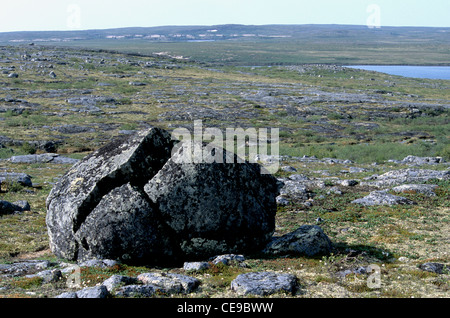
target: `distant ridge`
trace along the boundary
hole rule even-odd
[[[432,40],[446,43],[450,43],[450,28],[436,27],[384,27],[372,29],[362,25],[284,25],[280,24],[266,25],[256,25],[224,24],[226,25],[196,26],[168,26],[146,27],[131,27],[108,29],[78,30],[68,31],[27,31],[5,32],[0,33],[0,40],[1,44],[10,43],[35,42],[62,42],[84,40],[115,39],[126,39],[167,42],[194,41],[210,40],[218,41],[242,39],[262,39],[279,38],[304,39],[310,40],[316,38],[321,40],[328,39],[347,39],[352,41],[370,38],[374,39],[387,38],[391,40],[396,38],[402,41]]]

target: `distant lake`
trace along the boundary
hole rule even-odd
[[[450,66],[413,66],[379,65],[352,65],[347,67],[366,70],[379,72],[394,75],[417,78],[436,79],[450,80]]]

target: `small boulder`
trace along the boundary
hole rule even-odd
[[[199,271],[204,270],[210,268],[210,263],[206,262],[184,262],[183,267],[184,270],[187,271]]]
[[[406,185],[401,185],[393,188],[392,190],[396,192],[403,193],[420,193],[429,196],[436,196],[436,193],[433,191],[438,187],[437,185],[427,184],[404,184]]]
[[[426,165],[424,164],[431,165],[445,163],[445,160],[441,157],[423,157],[413,156],[412,155],[405,157],[401,162],[402,164],[417,165]]]
[[[76,298],[106,298],[110,295],[106,287],[102,285],[99,286],[89,287],[76,292]]]
[[[372,191],[368,196],[352,201],[352,203],[361,205],[365,206],[388,205],[395,205],[399,204],[404,205],[413,205],[418,204],[413,201],[403,197],[397,196],[387,193],[387,191]]]
[[[130,277],[128,276],[118,275],[114,275],[109,278],[105,280],[102,284],[110,293],[114,290],[124,285],[129,285],[136,284],[139,282],[137,278]]]
[[[441,263],[437,263],[430,262],[426,263],[419,265],[419,268],[424,271],[433,272],[433,273],[442,274],[446,273],[449,274],[450,272],[450,266]]]
[[[303,225],[295,231],[273,239],[266,247],[263,251],[264,253],[272,255],[290,255],[295,256],[304,255],[308,256],[327,255],[331,253],[332,249],[332,242],[319,226],[315,225]]]
[[[294,294],[298,286],[296,275],[288,274],[282,274],[271,272],[254,272],[252,273],[246,273],[238,275],[231,283],[231,290],[232,290],[241,295],[246,295],[265,296],[277,293],[283,293]]]
[[[0,200],[0,215],[12,214],[18,212],[22,212],[24,211],[22,207],[13,203],[7,202],[9,201]]]
[[[32,187],[32,183],[31,178],[32,177],[27,174],[23,173],[16,173],[0,172],[0,182],[2,183],[6,183],[10,182],[17,183],[21,184],[23,186]]]
[[[198,287],[200,283],[198,279],[188,276],[179,274],[165,273],[143,273],[138,276],[137,279],[142,282],[142,283],[159,287],[163,292],[171,294],[174,293],[190,293]]]

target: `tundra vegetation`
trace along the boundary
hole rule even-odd
[[[180,43],[163,43],[164,49],[174,55],[188,51],[196,59],[179,59],[155,53],[156,43],[151,43],[140,55],[123,49],[124,42],[104,42],[112,51],[97,48],[103,41],[97,40],[96,45],[82,49],[74,41],[65,46],[33,45],[0,46],[0,174],[21,173],[31,177],[32,185],[10,178],[1,179],[0,199],[18,205],[20,200],[27,201],[31,207],[0,215],[0,293],[0,297],[53,297],[70,290],[66,283],[68,274],[50,282],[38,276],[8,275],[3,271],[8,264],[30,260],[48,261],[50,270],[62,264],[50,251],[46,223],[46,199],[57,180],[71,168],[73,162],[57,163],[39,156],[50,153],[66,158],[81,159],[117,137],[154,126],[170,131],[180,127],[193,129],[194,120],[201,120],[204,127],[280,128],[281,169],[274,175],[289,184],[277,207],[275,235],[280,236],[291,232],[303,225],[319,225],[333,243],[333,252],[327,256],[245,255],[245,263],[216,264],[188,273],[202,282],[196,291],[176,297],[237,297],[230,285],[238,275],[250,272],[271,271],[296,275],[299,287],[295,293],[278,293],[269,297],[417,297],[449,297],[448,246],[450,229],[449,204],[450,185],[448,164],[450,160],[449,81],[407,78],[343,67],[336,57],[333,62],[323,56],[295,63],[284,55],[284,65],[252,64],[252,51],[263,46],[268,53],[270,46],[262,40],[254,46],[251,42]],[[152,268],[122,264],[107,267],[95,266],[81,267],[81,287],[94,287],[113,275],[137,276],[144,273],[186,274],[183,268]],[[409,204],[367,205],[353,202],[381,190],[408,199]],[[237,63],[201,61],[202,57],[226,53],[224,46],[229,46],[230,56],[246,59]],[[381,285],[377,288],[368,287],[369,272],[356,269],[376,264],[380,269]],[[441,43],[436,52],[434,64],[441,64],[446,53],[448,62],[448,43]],[[434,185],[431,192],[423,192],[420,187],[393,189],[402,184]],[[443,271],[424,271],[427,263],[444,264]],[[414,58],[406,50],[401,53],[405,60]],[[169,297],[164,293],[156,293],[152,297]],[[247,45],[250,52],[241,54]]]

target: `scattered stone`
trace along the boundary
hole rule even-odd
[[[238,275],[231,283],[231,290],[232,290],[241,295],[248,295],[265,296],[277,293],[283,293],[294,294],[298,286],[296,275],[288,274],[281,274],[270,272],[255,272],[253,273],[246,273]]]
[[[392,190],[396,192],[405,193],[419,193],[424,194],[428,196],[436,196],[436,193],[433,191],[438,187],[437,185],[427,184],[404,184],[406,185],[401,185],[393,188]]]
[[[387,193],[387,191],[372,191],[368,196],[352,201],[352,203],[359,204],[364,206],[387,205],[395,205],[399,204],[406,205],[413,205],[418,204],[413,201],[403,197],[397,196]]]
[[[116,261],[109,259],[91,259],[80,263],[79,264],[80,267],[93,267],[106,268],[114,266],[120,263]]]
[[[441,263],[437,263],[430,262],[426,263],[419,265],[419,267],[421,270],[435,273],[440,274],[449,274],[450,272],[450,266]]]
[[[129,285],[136,284],[139,282],[137,278],[130,277],[128,276],[118,275],[114,275],[109,278],[105,280],[102,284],[110,293],[114,290],[124,285]]]
[[[206,262],[184,262],[183,269],[186,271],[199,271],[204,270],[210,268],[210,263]]]
[[[52,153],[47,153],[45,154],[22,155],[20,156],[13,156],[8,160],[12,163],[24,163],[29,164],[38,163],[42,163],[65,164],[74,164],[80,161],[79,159],[75,159],[62,156]]]
[[[290,200],[283,196],[278,196],[277,195],[276,202],[278,205],[285,206],[290,204]]]
[[[291,166],[284,166],[280,168],[282,169],[280,170],[287,172],[295,172],[298,170]]]
[[[29,202],[25,200],[20,200],[16,201],[12,204],[20,208],[19,212],[20,211],[30,211],[31,209]]]
[[[221,255],[217,256],[212,259],[212,263],[216,265],[219,264],[227,265],[234,264],[241,264],[245,261],[245,257],[243,255],[229,254],[224,254],[226,255]]]
[[[426,164],[431,165],[445,163],[445,160],[441,157],[422,157],[414,156],[410,155],[401,160],[401,164],[418,165],[424,165]]]
[[[340,183],[340,185],[349,187],[356,186],[358,183],[358,181],[354,180],[342,180]]]
[[[129,85],[134,86],[145,86],[148,84],[141,82],[135,82],[131,81],[130,80]]]
[[[343,194],[341,190],[337,187],[331,187],[327,192],[327,194],[331,194],[332,193],[337,195],[341,195]]]
[[[328,237],[318,225],[303,225],[295,231],[279,237],[274,237],[272,241],[266,247],[263,251],[264,253],[272,255],[290,255],[294,256],[303,255],[309,256],[328,255],[332,252],[332,243]]]
[[[52,269],[54,270],[47,270],[41,271],[35,274],[31,275],[27,275],[24,277],[31,278],[38,277],[42,278],[42,282],[43,284],[47,283],[51,283],[58,282],[61,278],[62,280],[62,274],[61,270],[57,269]]]
[[[127,297],[125,298],[131,297],[135,298],[146,297],[150,297],[154,296],[156,292],[162,292],[162,291],[158,286],[150,285],[125,285],[127,286],[120,287],[115,291],[115,295],[119,297]]]
[[[17,78],[20,76],[16,73],[10,73],[8,76],[8,78]]]
[[[16,262],[11,264],[0,264],[0,272],[8,277],[15,277],[34,274],[39,271],[44,270],[48,268],[53,265],[53,264],[48,261],[38,260],[31,260],[29,261]]]
[[[349,167],[348,170],[349,173],[359,173],[366,172],[369,170],[365,168],[353,167]]]
[[[57,127],[56,127],[52,129],[61,133],[68,134],[75,134],[84,133],[95,132],[95,129],[92,127],[81,126],[70,124],[66,124],[68,125],[64,125]],[[100,110],[96,108],[95,111]]]
[[[358,266],[360,267],[355,267],[357,268],[343,270],[336,273],[336,276],[342,278],[348,276],[346,275],[355,274],[366,274],[367,272],[367,268],[363,266]]]
[[[32,177],[27,174],[23,173],[16,173],[0,172],[0,182],[3,183],[9,183],[13,182],[14,183],[18,183],[24,186],[30,187],[34,186],[32,184],[31,178]]]
[[[88,287],[76,292],[76,298],[106,298],[110,295],[106,287],[107,286],[99,285],[101,286]],[[69,297],[72,298],[74,297]]]
[[[199,286],[200,282],[199,280],[193,277],[188,276],[179,274],[165,273],[143,273],[136,278],[144,284],[156,286],[162,291],[169,294],[176,293],[190,293],[196,289]]]
[[[360,185],[371,186],[381,188],[387,188],[404,184],[422,183],[427,181],[431,179],[435,179],[446,180],[450,179],[450,170],[442,171],[423,169],[403,169],[399,170],[393,170],[378,176],[373,176],[373,181],[371,180],[367,182],[361,182]]]
[[[1,200],[0,201],[0,215],[13,214],[18,212],[22,212],[24,210],[19,206],[14,204],[7,201]]]
[[[53,71],[52,70],[49,74],[49,77],[54,78],[56,78],[57,77],[55,72]]]
[[[78,298],[77,293],[75,292],[65,292],[55,297],[56,298],[67,298],[67,299],[71,298],[73,299]]]
[[[311,198],[313,194],[309,191],[307,187],[299,182],[295,181],[287,180],[288,181],[283,181],[284,185],[281,189],[279,193],[282,198],[291,199],[299,201],[305,201]]]

